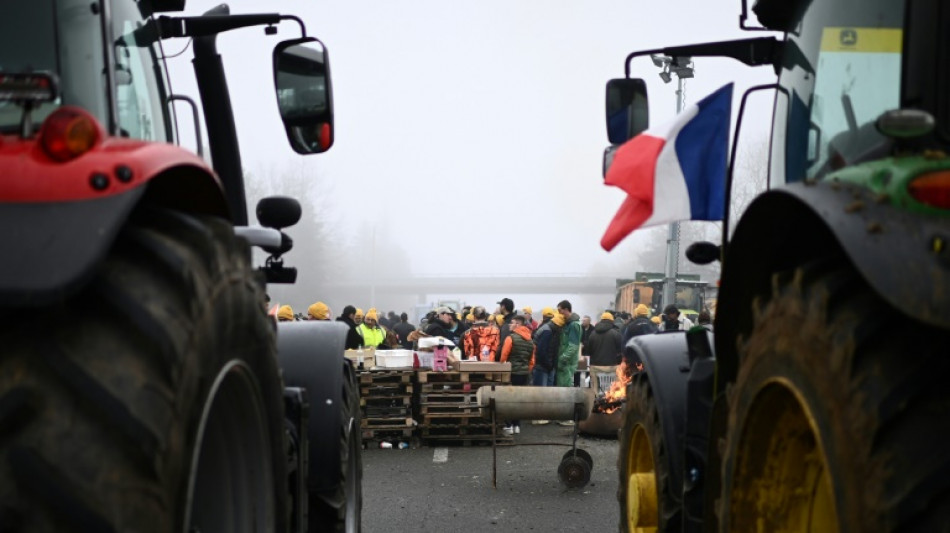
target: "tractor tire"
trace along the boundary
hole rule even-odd
[[[669,452],[663,437],[663,431],[654,396],[646,373],[636,373],[627,391],[628,399],[624,407],[624,420],[620,435],[620,452],[618,464],[619,479],[618,496],[620,507],[620,531],[627,533],[653,531],[664,533],[680,532],[682,520],[682,505],[675,496],[667,457]]]
[[[946,531],[950,516],[950,449],[939,435],[950,423],[950,406],[946,384],[950,369],[950,333],[920,324],[891,307],[873,292],[853,269],[841,262],[827,261],[806,265],[786,274],[774,276],[771,300],[755,309],[753,330],[739,345],[741,363],[735,384],[727,391],[728,425],[719,449],[723,451],[721,492],[718,504],[719,531],[826,532],[865,532]]]
[[[340,435],[340,482],[335,493],[331,495],[323,495],[311,499],[313,510],[310,531],[314,533],[359,533],[361,529],[362,491],[362,432],[361,427],[359,385],[355,369],[349,361],[343,360],[344,383]]]
[[[211,217],[194,217],[170,210],[140,207],[122,230],[114,246],[89,283],[78,294],[59,304],[5,313],[0,332],[0,531],[48,532],[61,531],[109,532],[232,531],[284,531],[288,520],[282,385],[276,362],[275,325],[266,315],[263,289],[250,265],[250,251],[245,242],[236,238],[229,222]]]

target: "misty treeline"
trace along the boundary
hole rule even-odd
[[[636,230],[633,235],[623,242],[604,260],[597,262],[591,269],[591,274],[619,277],[633,277],[634,272],[664,272],[666,267],[667,243],[669,236],[669,225]],[[740,142],[737,150],[733,185],[730,201],[730,233],[734,231],[736,223],[754,198],[767,187],[769,141],[767,137],[749,135]],[[707,241],[719,244],[722,240],[722,222],[686,221],[679,224],[679,257],[677,268],[678,273],[699,274],[703,280],[714,281],[719,279],[721,265],[718,261],[708,265],[696,265],[686,260],[685,251],[690,244],[700,241]]]
[[[335,199],[333,184],[312,163],[297,160],[253,169],[245,173],[246,194],[250,220],[256,221],[255,212],[257,202],[262,198],[275,195],[295,197],[301,204],[302,215],[298,224],[284,230],[293,240],[293,249],[284,257],[284,264],[298,269],[297,283],[290,285],[268,285],[268,292],[273,302],[291,305],[296,312],[306,313],[307,306],[318,300],[328,303],[333,313],[338,314],[347,303],[365,307],[371,299],[370,279],[401,279],[411,276],[408,256],[385,225],[374,228],[365,221],[358,208],[341,209]],[[262,250],[254,250],[254,265],[263,265],[268,256]]]

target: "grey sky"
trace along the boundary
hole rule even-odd
[[[283,23],[277,36],[265,36],[260,28],[235,31],[218,38],[229,79],[244,160],[247,170],[299,165],[333,185],[325,201],[331,206],[324,216],[342,232],[359,224],[376,227],[382,238],[397,239],[418,274],[472,273],[483,269],[497,273],[584,273],[594,264],[615,261],[598,247],[601,235],[623,198],[623,192],[601,185],[601,153],[607,143],[603,115],[604,86],[609,77],[622,77],[624,56],[631,51],[677,44],[756,36],[738,31],[739,0],[597,1],[490,0],[477,2],[377,0],[351,1],[231,1],[231,13],[278,11],[303,17],[310,34],[321,38],[330,51],[336,114],[336,144],[329,153],[302,158],[291,151],[280,127],[273,92],[269,55],[277,41],[298,36],[296,25]],[[696,78],[688,82],[686,100],[692,103],[729,81],[737,81],[735,108],[745,86],[772,81],[769,69],[750,69],[728,59],[701,59],[696,61]],[[634,63],[634,75],[649,79],[652,123],[668,120],[675,111],[675,83],[662,85],[652,64],[644,58]],[[189,51],[172,62],[174,88],[181,93],[194,94]],[[766,106],[749,119],[752,131],[765,132]],[[188,14],[200,14],[217,2],[188,0]],[[184,40],[166,43],[166,54],[180,50]],[[628,238],[617,250],[636,248],[638,238]],[[476,236],[482,244],[476,247],[465,245]],[[471,257],[475,247],[483,257]],[[617,273],[629,267],[617,263]]]

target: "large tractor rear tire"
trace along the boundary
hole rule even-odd
[[[362,491],[362,435],[360,413],[359,385],[355,370],[349,361],[344,360],[343,365],[344,380],[342,410],[340,433],[340,484],[334,494],[320,496],[312,500],[314,504],[313,521],[309,531],[317,533],[359,533],[361,529]]]
[[[673,487],[667,455],[669,451],[663,437],[663,430],[655,399],[646,373],[636,373],[627,391],[628,399],[624,407],[624,420],[620,437],[619,475],[618,498],[621,510],[620,530],[625,533],[642,532],[674,533],[680,531],[682,519],[682,507],[673,493]]]
[[[283,435],[282,383],[276,363],[274,325],[266,315],[262,287],[255,280],[247,244],[235,237],[231,225],[221,219],[191,217],[175,211],[143,208],[136,212],[86,289],[61,304],[4,313],[0,333],[0,530],[35,532],[72,531],[168,532],[173,531],[283,531],[286,526],[287,487]]]
[[[809,265],[773,279],[773,298],[755,313],[755,325],[747,340],[740,344],[741,363],[735,385],[727,395],[729,407],[728,427],[724,444],[722,491],[718,507],[720,531],[821,532],[852,532],[945,531],[950,517],[950,447],[943,436],[950,425],[947,379],[950,374],[950,333],[919,324],[883,302],[850,267],[830,261]]]

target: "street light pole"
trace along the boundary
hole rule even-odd
[[[665,272],[664,288],[662,298],[662,308],[675,303],[676,282],[678,275],[679,243],[679,222],[673,222],[669,226]],[[664,70],[660,75],[664,82],[670,82],[670,73],[675,74],[677,78],[676,105],[676,114],[681,113],[685,100],[683,87],[684,83],[684,77],[693,77],[693,68],[689,57],[684,59],[663,57],[658,61],[654,56],[654,63],[663,66]]]

